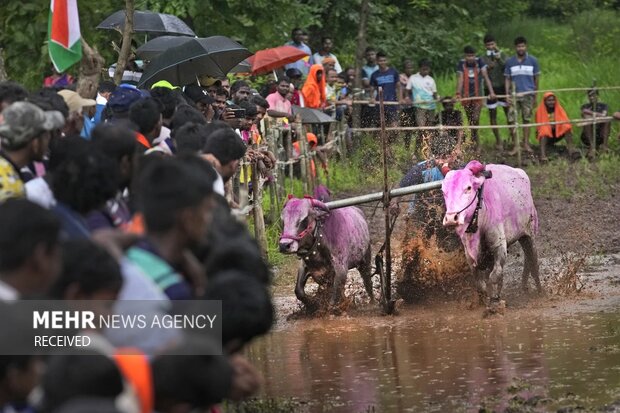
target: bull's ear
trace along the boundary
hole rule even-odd
[[[466,169],[470,170],[474,176],[479,176],[484,170],[485,172],[485,165],[481,163],[477,160],[472,160],[466,165]]]

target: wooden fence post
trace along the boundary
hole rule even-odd
[[[251,163],[253,202],[253,209],[254,227],[255,237],[258,243],[262,256],[265,261],[268,261],[268,248],[262,204],[263,192],[260,182],[258,163],[263,161],[256,161]]]
[[[299,158],[300,162],[301,177],[304,195],[308,193],[308,182],[307,173],[308,169],[307,164],[308,159],[307,158],[306,135],[303,129],[303,126],[301,122],[301,116],[297,115],[295,123],[295,127],[297,132],[298,145],[300,154]]]
[[[269,198],[270,202],[269,207],[269,221],[274,223],[276,215],[276,204],[275,187],[277,184],[278,168],[276,164],[270,174],[269,187]],[[265,132],[265,138],[269,151],[275,155],[277,159],[277,152],[273,143],[273,130],[271,127],[271,123],[269,118],[264,118]]]

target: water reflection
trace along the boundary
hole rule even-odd
[[[551,318],[512,316],[490,320],[462,317],[449,317],[436,320],[405,315],[391,319],[346,319],[301,321],[287,331],[275,332],[254,344],[249,350],[249,354],[266,378],[265,395],[272,397],[294,397],[310,401],[309,411],[362,412],[372,405],[380,412],[423,411],[476,411],[483,406],[502,412],[515,395],[528,399],[534,396],[558,398],[570,392],[587,397],[587,402],[596,407],[611,402],[620,385],[620,342],[618,316],[613,314],[582,315],[573,317]]]

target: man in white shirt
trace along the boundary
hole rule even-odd
[[[431,69],[431,65],[428,60],[422,59],[419,64],[419,72],[410,77],[406,86],[407,91],[410,91],[412,103],[415,108],[415,116],[417,126],[432,126],[435,122],[436,99],[438,99],[436,83],[430,75]],[[417,133],[416,142],[416,149],[418,153],[422,143],[422,133]]]
[[[315,64],[322,64],[323,58],[330,57],[335,60],[334,67],[338,74],[342,72],[342,68],[337,58],[331,51],[333,46],[333,40],[329,37],[322,37],[321,44],[322,42],[322,48],[318,52],[313,55],[313,59]]]

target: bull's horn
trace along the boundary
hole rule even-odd
[[[468,169],[476,176],[480,175],[485,169],[485,165],[481,163],[477,160],[472,160],[467,164],[466,168]]]
[[[312,206],[323,210],[329,212],[329,209],[326,204],[318,200],[314,199],[310,199]]]

